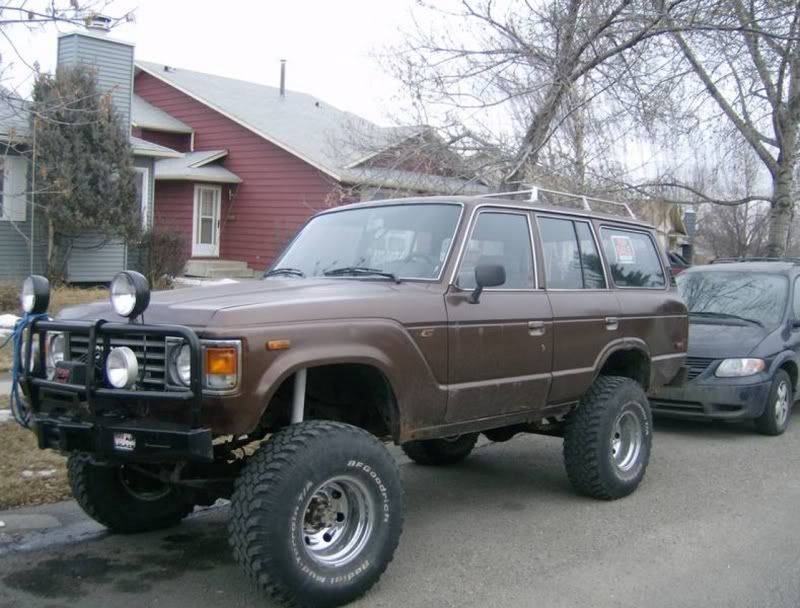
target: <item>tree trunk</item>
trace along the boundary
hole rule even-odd
[[[787,247],[793,208],[792,193],[793,179],[792,162],[779,162],[779,168],[773,180],[773,201],[770,213],[769,232],[767,247],[767,255],[771,257],[781,257],[785,255]]]

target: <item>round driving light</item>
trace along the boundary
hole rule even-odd
[[[150,289],[146,278],[138,272],[132,271],[124,271],[117,274],[111,284],[110,299],[115,312],[121,316],[133,318],[142,313],[149,306],[150,296]]]
[[[125,389],[132,387],[138,379],[138,362],[135,354],[129,347],[118,347],[111,350],[106,361],[106,374],[108,381],[114,388]]]
[[[47,360],[47,374],[50,379],[54,377],[56,365],[65,360],[65,339],[64,334],[59,333],[49,335],[48,339]]]
[[[188,344],[183,344],[175,357],[173,366],[175,379],[182,384],[186,386],[190,385],[191,373],[191,350]]]
[[[40,314],[46,312],[49,305],[50,291],[48,278],[38,275],[30,275],[24,280],[21,293],[21,306],[25,313],[30,314]]]

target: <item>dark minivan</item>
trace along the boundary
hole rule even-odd
[[[683,386],[661,387],[650,401],[654,413],[672,417],[729,420],[753,419],[757,430],[768,435],[780,435],[788,425],[798,378],[798,357],[800,343],[800,261],[780,259],[752,261],[718,261],[712,264],[690,268],[677,277],[678,287],[688,306],[690,318],[688,354],[688,382]]]

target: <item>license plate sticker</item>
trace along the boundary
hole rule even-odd
[[[135,450],[136,446],[136,439],[134,435],[129,433],[115,433],[113,438],[114,440],[114,450],[130,452]]]

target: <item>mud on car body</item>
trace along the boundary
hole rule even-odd
[[[652,436],[647,392],[676,378],[684,362],[687,327],[686,308],[669,284],[667,264],[658,251],[653,230],[631,219],[488,198],[431,198],[358,204],[327,211],[312,217],[260,281],[150,294],[142,276],[124,271],[112,282],[111,301],[66,310],[55,320],[33,319],[29,326],[21,381],[40,446],[67,453],[73,494],[89,515],[115,531],[134,532],[174,525],[196,505],[231,497],[230,539],[236,561],[269,595],[287,604],[341,605],[368,591],[390,562],[402,528],[402,495],[397,467],[383,442],[399,443],[412,460],[427,465],[449,465],[468,457],[480,432],[493,441],[504,441],[521,432],[563,436],[566,474],[579,492],[602,499],[625,497],[639,485],[648,463]],[[43,279],[30,278],[22,297],[27,312],[45,312]]]

